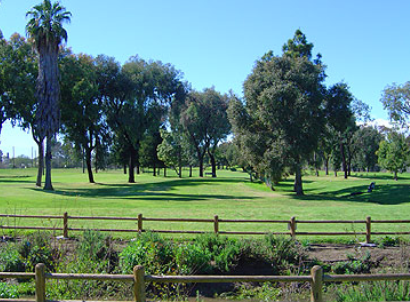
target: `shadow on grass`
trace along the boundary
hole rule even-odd
[[[33,176],[25,175],[18,176],[14,175],[8,175],[6,176],[0,176],[0,183],[33,183],[33,180],[28,180],[26,179],[32,177]]]
[[[353,177],[365,179],[378,180],[376,179],[383,180],[393,180],[393,174],[383,174],[371,173],[372,172],[364,174],[360,173],[353,173],[352,176]],[[408,177],[404,177],[400,174],[398,174],[398,180],[409,180],[409,178]]]
[[[137,200],[142,199],[146,200],[181,201],[194,201],[214,199],[232,200],[245,199],[254,199],[257,197],[247,196],[237,196],[229,194],[218,194],[214,195],[208,194],[186,194],[170,193],[168,192],[180,187],[188,186],[192,187],[201,185],[212,184],[240,183],[244,181],[240,179],[231,179],[227,178],[221,179],[213,179],[181,179],[167,180],[162,182],[141,184],[137,183],[133,184],[108,184],[96,183],[96,187],[71,189],[48,191],[43,191],[47,193],[65,196],[73,196],[115,199],[133,199]]]
[[[383,205],[397,205],[410,202],[410,184],[383,184],[381,185],[376,185],[376,187],[371,193],[367,193],[368,186],[366,185],[347,188],[335,191],[316,194],[305,195],[303,196],[289,195],[292,199],[305,200],[341,201],[345,201],[363,203],[369,203]],[[358,194],[352,195],[352,193],[356,193],[358,192],[362,192],[362,194]]]

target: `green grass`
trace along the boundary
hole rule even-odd
[[[53,170],[53,184],[55,191],[47,192],[34,186],[36,170],[32,169],[18,170],[2,170],[0,172],[0,213],[13,214],[53,214],[60,215],[66,211],[71,215],[114,216],[137,217],[140,212],[147,217],[213,218],[216,214],[222,219],[289,219],[294,216],[301,220],[324,220],[329,219],[364,220],[367,215],[375,219],[410,219],[410,174],[402,174],[397,182],[393,180],[391,174],[379,173],[355,173],[347,181],[341,176],[313,176],[305,175],[303,179],[306,196],[298,197],[292,192],[293,179],[289,178],[276,187],[276,192],[270,191],[263,183],[250,183],[246,173],[218,170],[218,178],[206,177],[202,179],[195,177],[178,179],[170,169],[167,177],[160,176],[154,177],[150,174],[143,174],[136,176],[137,184],[127,184],[127,177],[121,170],[102,172],[95,175],[96,184],[89,184],[87,175],[78,170]],[[213,231],[213,224],[192,224],[144,222],[144,228],[192,230],[196,229]],[[287,231],[286,225],[221,224],[220,230],[264,231]],[[298,231],[364,231],[364,225],[304,225],[298,225]],[[135,223],[114,222],[76,221],[76,227],[107,227],[136,228]],[[31,221],[9,218],[0,218],[0,225],[61,225],[60,221]],[[408,225],[389,225],[379,224],[371,226],[373,231],[383,230],[398,231],[408,229]],[[366,190],[371,181],[376,183],[376,188],[372,193],[353,196],[349,193]]]

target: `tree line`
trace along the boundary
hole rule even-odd
[[[158,168],[173,168],[180,178],[184,167],[198,167],[200,177],[204,177],[204,168],[209,162],[212,177],[216,177],[218,167],[240,167],[254,178],[260,179],[274,190],[274,185],[290,174],[295,175],[294,191],[299,195],[303,194],[302,175],[307,166],[317,172],[323,167],[328,175],[330,166],[336,171],[342,170],[346,179],[354,169],[374,170],[379,166],[397,173],[405,170],[408,164],[409,141],[403,134],[357,125],[369,119],[369,106],[355,98],[343,82],[325,87],[326,69],[320,54],[312,56],[313,45],[300,30],[285,44],[281,55],[274,55],[271,50],[257,60],[251,73],[244,82],[244,97],[240,98],[233,93],[222,94],[212,87],[196,92],[173,65],[151,60],[147,61],[136,55],[123,64],[105,55],[95,57],[85,54],[76,54],[61,44],[68,37],[63,25],[72,15],[57,3],[45,0],[27,13],[30,18],[26,28],[28,40],[16,33],[8,40],[0,35],[0,127],[6,119],[24,129],[29,129],[38,147],[39,166],[36,185],[41,186],[45,158],[46,174],[45,189],[51,190],[51,168],[52,148],[58,130],[63,138],[67,153],[72,152],[75,158],[83,158],[90,182],[94,182],[93,168],[103,169],[110,165],[119,165],[128,171],[128,182],[133,183],[141,167],[152,167],[155,174]],[[382,100],[392,119],[403,122],[408,118],[408,93],[410,85],[386,87]]]

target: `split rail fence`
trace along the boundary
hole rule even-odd
[[[217,234],[234,235],[264,235],[269,232],[275,235],[289,235],[294,238],[298,236],[365,236],[367,243],[371,243],[371,235],[409,235],[410,231],[380,232],[376,232],[372,231],[372,224],[410,224],[410,220],[372,220],[370,216],[363,220],[297,220],[295,216],[288,220],[256,220],[234,219],[221,219],[217,215],[210,219],[182,218],[153,218],[145,217],[141,214],[136,217],[84,216],[69,216],[67,212],[62,215],[28,215],[0,214],[0,229],[23,230],[39,230],[62,231],[62,235],[67,239],[70,231],[84,231],[89,230],[105,232],[118,232],[135,233],[148,232],[182,234],[199,234],[213,232]],[[143,228],[143,222],[162,222],[171,223],[175,222],[184,223],[208,223],[213,224],[213,230],[208,231],[188,230],[169,230],[149,229]],[[272,232],[268,231],[264,232],[244,231],[220,231],[220,224],[247,224],[251,223],[256,224],[283,224],[287,225],[288,232]],[[366,231],[317,232],[303,232],[297,231],[297,226],[301,224],[341,224],[364,225]],[[135,222],[137,227],[133,229],[95,228],[89,228],[69,227],[69,220],[104,221],[112,221]],[[5,225],[3,220],[4,218],[27,219],[54,220],[61,221],[62,227],[27,226],[13,225]]]
[[[323,302],[323,283],[328,282],[349,282],[372,281],[383,281],[410,280],[410,273],[396,274],[373,274],[351,275],[324,275],[321,266],[313,266],[310,276],[278,276],[274,275],[254,276],[227,276],[207,275],[187,276],[145,275],[145,271],[143,266],[135,266],[133,270],[133,275],[93,274],[74,274],[52,273],[46,273],[44,264],[40,263],[35,266],[35,273],[0,272],[0,279],[9,279],[13,278],[26,279],[35,279],[35,299],[8,299],[0,298],[0,302],[46,302],[46,279],[69,280],[91,280],[132,282],[134,301],[139,302],[146,302],[146,283],[152,282],[161,283],[221,283],[244,282],[282,282],[286,283],[295,282],[309,282],[311,285],[311,302]]]

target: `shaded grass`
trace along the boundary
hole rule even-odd
[[[48,192],[34,187],[36,170],[25,169],[23,170],[0,170],[0,213],[17,214],[53,214],[60,215],[66,211],[71,215],[114,216],[137,217],[140,212],[147,217],[205,218],[212,219],[215,214],[222,219],[288,219],[292,216],[305,220],[323,220],[330,219],[363,220],[367,215],[375,219],[408,219],[410,215],[410,174],[402,174],[398,182],[393,181],[390,174],[378,173],[362,173],[354,175],[346,180],[341,177],[327,176],[321,175],[320,177],[305,175],[303,179],[305,196],[296,196],[293,192],[293,179],[289,178],[275,187],[276,191],[272,191],[262,183],[250,183],[247,173],[218,170],[218,178],[187,178],[187,171],[182,179],[177,178],[172,170],[167,170],[168,177],[147,174],[137,175],[135,184],[127,184],[127,177],[121,170],[102,172],[95,175],[96,184],[89,184],[87,175],[78,170],[53,170],[53,184],[56,191]],[[230,231],[287,231],[287,225],[221,224],[221,230]],[[194,230],[196,229],[210,231],[214,228],[211,224],[193,224],[144,222],[144,228]],[[299,225],[298,231],[364,231],[364,225]],[[407,225],[375,225],[373,231],[385,230],[400,231]],[[78,227],[107,227],[108,222],[89,222],[81,221],[76,223]],[[136,228],[136,223],[109,222],[109,227]],[[0,224],[25,224],[21,219],[0,219]],[[374,192],[351,196],[352,192],[366,192],[370,182],[376,182]],[[32,220],[32,224],[58,224],[61,222],[49,221],[40,222]]]

